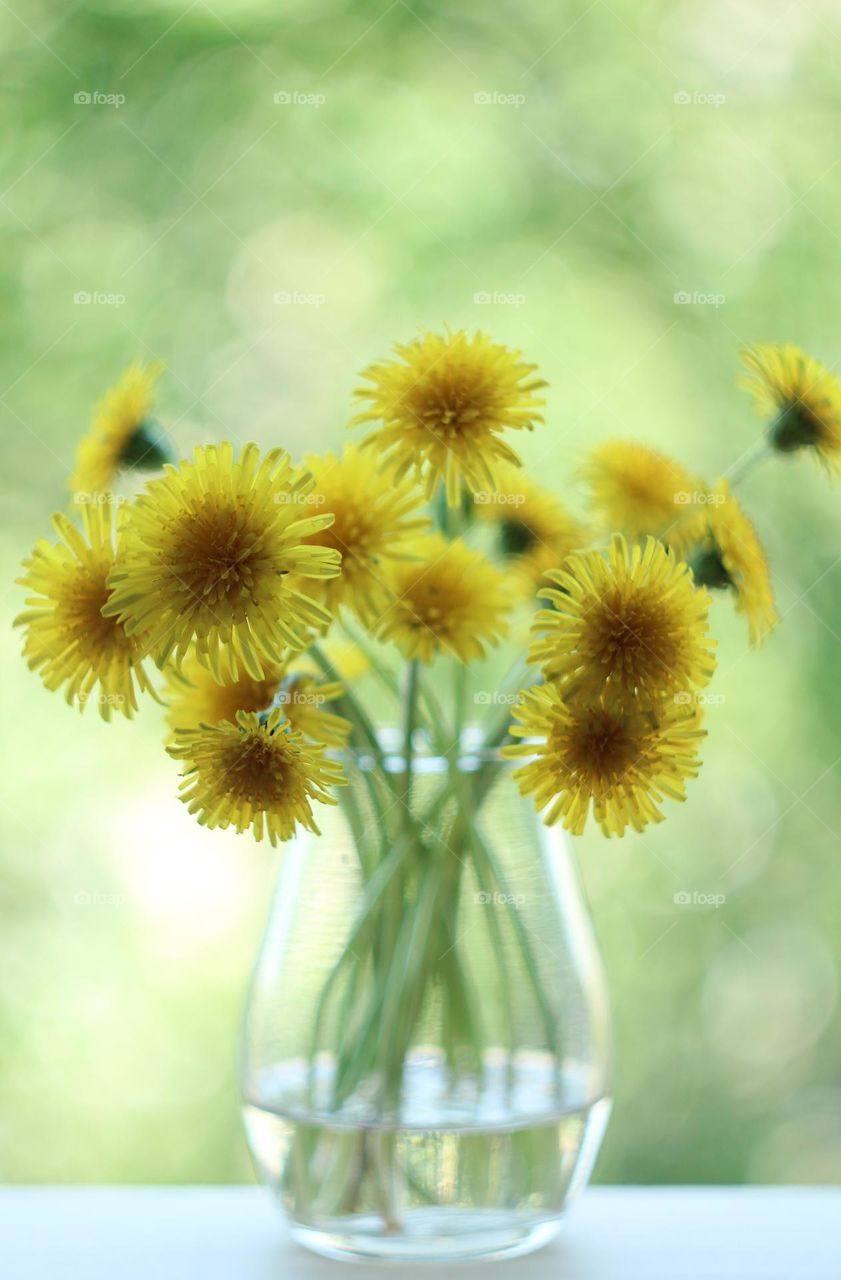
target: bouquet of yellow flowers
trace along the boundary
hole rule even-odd
[[[318,807],[342,803],[353,839],[360,906],[317,994],[305,1069],[308,1104],[334,1116],[352,1099],[398,1118],[413,1045],[434,1001],[445,1064],[481,1082],[494,1041],[481,1029],[454,921],[465,879],[506,908],[507,942],[493,912],[487,922],[508,1004],[498,1039],[508,1039],[507,1088],[514,1087],[517,999],[534,1002],[544,1047],[557,1065],[563,1058],[562,1018],[510,888],[510,875],[478,817],[507,760],[515,783],[546,820],[579,835],[591,816],[609,837],[662,820],[664,800],[682,800],[700,765],[705,691],[716,670],[708,617],[713,595],[728,597],[745,619],[751,645],[761,644],[777,622],[767,558],[733,488],[764,456],[810,451],[832,472],[841,467],[841,387],[830,371],[792,346],[759,346],[746,351],[747,384],[768,424],[757,446],[712,485],[642,443],[615,440],[592,450],[576,476],[588,498],[580,513],[524,473],[509,437],[540,425],[545,385],[533,364],[481,333],[425,333],[362,372],[353,438],[341,451],[294,461],[284,449],[211,443],[176,463],[152,403],[160,369],[133,365],[98,408],[70,485],[82,522],[54,515],[58,541],[40,540],[25,565],[24,658],[68,703],[132,717],[143,693],[166,705],[169,755],[182,767],[180,796],[200,823],[278,842],[317,828]],[[301,1131],[281,1182],[300,1221],[314,1221],[313,1198],[326,1178],[323,1146]],[[387,1230],[398,1230],[397,1153],[387,1143],[376,1150],[374,1206]],[[358,688],[362,670],[389,702],[390,736],[381,734]],[[354,1210],[364,1182],[364,1162],[340,1181],[330,1212]],[[121,471],[153,472],[132,500],[118,499],[112,489]],[[507,647],[508,659],[483,675],[490,654]]]

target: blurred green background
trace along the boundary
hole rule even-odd
[[[641,6],[630,0],[501,0],[492,6],[406,2],[92,0],[2,5],[2,377],[3,607],[7,624],[22,605],[15,567],[63,502],[75,444],[94,402],[134,356],[166,360],[159,413],[183,449],[217,437],[283,444],[295,453],[340,442],[356,370],[423,326],[479,327],[527,352],[551,382],[547,425],[524,444],[529,465],[575,499],[569,477],[587,446],[611,434],[629,435],[667,449],[710,478],[752,442],[759,426],[735,380],[742,343],[794,340],[836,368],[841,209],[839,11],[827,0],[772,7],[757,0]],[[770,551],[783,624],[762,652],[748,653],[744,626],[722,605],[714,613],[721,658],[703,775],[664,825],[618,843],[587,835],[578,851],[612,990],[617,1038],[617,1105],[596,1175],[606,1182],[829,1182],[841,1175],[841,1043],[837,983],[841,922],[841,679],[841,524],[836,493],[808,461],[770,462],[747,482],[744,495]],[[218,1182],[250,1179],[235,1090],[237,1024],[278,857],[241,837],[200,831],[175,797],[175,767],[160,748],[161,714],[150,704],[132,726],[74,714],[19,662],[19,637],[4,624],[0,1005],[0,1178],[13,1181]],[[675,903],[679,893],[725,895],[719,907]],[[119,95],[124,101],[74,101],[76,95]]]

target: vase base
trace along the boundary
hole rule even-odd
[[[297,1242],[311,1251],[334,1259],[352,1261],[374,1261],[382,1263],[449,1262],[514,1257],[537,1250],[553,1239],[561,1229],[563,1219],[557,1218],[535,1222],[532,1215],[520,1213],[493,1213],[465,1210],[427,1208],[412,1211],[399,1229],[390,1234],[383,1231],[381,1219],[361,1218],[337,1224],[335,1231],[324,1227],[317,1229],[292,1223],[291,1234]]]

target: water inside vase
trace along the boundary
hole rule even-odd
[[[287,1063],[264,1073],[249,1092],[244,1112],[248,1140],[259,1172],[292,1217],[295,1231],[312,1248],[330,1255],[437,1259],[523,1252],[553,1233],[576,1184],[585,1182],[609,1114],[608,1099],[586,1097],[583,1078],[572,1065],[559,1074],[554,1058],[538,1053],[517,1054],[513,1062],[500,1052],[487,1053],[481,1078],[453,1080],[439,1052],[416,1050],[407,1061],[399,1113],[385,1120],[365,1093],[350,1097],[337,1109],[326,1109],[312,1102],[329,1091],[332,1064],[325,1054],[319,1061],[315,1086],[304,1062]]]

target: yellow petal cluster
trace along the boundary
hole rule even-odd
[[[547,384],[536,375],[536,366],[522,362],[521,354],[493,341],[480,331],[470,337],[463,331],[442,335],[426,332],[413,342],[395,346],[396,359],[373,364],[361,374],[367,384],[353,393],[369,405],[352,420],[352,425],[379,424],[363,443],[388,459],[398,477],[412,473],[430,497],[442,481],[449,507],[460,506],[464,486],[473,492],[494,490],[499,463],[519,464],[519,457],[500,436],[505,429],[530,429],[542,419],[538,411],[545,401],[535,394]]]
[[[58,513],[52,519],[60,539],[55,544],[41,538],[23,566],[25,573],[18,581],[29,593],[24,611],[14,621],[27,630],[23,653],[31,669],[38,671],[48,690],[64,688],[66,701],[84,710],[89,703],[96,705],[102,718],[109,721],[114,710],[131,719],[138,707],[137,691],[155,692],[142,664],[146,648],[141,637],[130,635],[115,617],[102,615],[110,596],[109,579],[115,563],[112,505],[106,503],[82,507],[83,532],[65,515]]]
[[[314,510],[329,511],[333,516],[332,524],[307,536],[305,542],[309,545],[335,549],[341,556],[342,574],[321,584],[321,600],[333,612],[345,605],[367,624],[375,619],[382,606],[385,568],[392,560],[401,558],[408,540],[430,525],[429,517],[417,513],[424,500],[423,494],[408,478],[398,481],[384,470],[374,452],[349,445],[339,455],[307,456],[303,462],[315,481],[311,497]]]
[[[154,388],[163,370],[163,364],[157,363],[147,366],[135,361],[125,372],[116,385],[107,392],[95,409],[91,429],[78,444],[75,467],[68,486],[78,503],[95,501],[97,496],[110,492],[118,473],[127,466],[149,469],[160,466],[163,458],[164,442],[162,432],[151,423],[150,417],[154,401]]]
[[[768,437],[771,447],[785,454],[807,448],[813,452],[817,460],[833,474],[841,473],[841,382],[819,361],[794,345],[759,344],[748,348],[741,354],[748,371],[741,383],[753,396],[759,412],[769,420]]]
[[[679,703],[664,703],[655,713],[634,707],[577,701],[569,706],[556,685],[546,685],[528,691],[514,713],[520,723],[511,726],[511,736],[537,740],[505,748],[507,757],[527,761],[514,775],[524,795],[533,795],[537,809],[547,808],[545,821],[550,824],[560,821],[575,835],[583,833],[590,812],[606,836],[622,836],[628,826],[640,832],[650,823],[664,819],[659,806],[663,799],[685,800],[685,780],[698,774],[697,748],[705,733],[699,728],[697,715]]]
[[[308,501],[315,482],[308,472],[294,468],[286,452],[273,448],[262,459],[257,445],[247,444],[236,461],[231,444],[196,449],[193,461],[167,467],[164,477],[151,481],[128,511],[120,536],[119,560],[110,577],[112,592],[105,612],[120,619],[130,637],[141,635],[159,667],[173,659],[177,664],[192,651],[221,684],[220,653],[227,647],[232,662],[256,679],[263,679],[265,663],[281,664],[288,649],[300,649],[308,642],[309,630],[328,622],[330,614],[304,591],[308,580],[331,579],[339,574],[341,556],[335,549],[309,545],[303,540],[331,525],[331,513],[312,514]]]
[[[732,494],[726,481],[721,479],[714,487],[705,504],[694,509],[675,531],[673,545],[690,566],[697,584],[712,589],[724,589],[732,593],[737,610],[746,617],[751,645],[758,646],[778,622],[768,561],[754,526]]]
[[[336,804],[331,788],[346,782],[341,766],[324,755],[324,745],[307,741],[301,733],[293,730],[279,707],[266,716],[240,711],[235,721],[177,730],[175,742],[166,748],[171,756],[185,765],[179,796],[201,824],[212,828],[233,826],[240,834],[250,829],[259,842],[265,835],[272,845],[292,838],[299,826],[319,835],[311,803]]]
[[[617,533],[607,550],[572,554],[561,569],[546,574],[553,585],[537,593],[554,607],[537,612],[529,660],[540,667],[547,684],[524,694],[510,732],[513,737],[538,739],[505,748],[504,755],[529,762],[514,773],[523,793],[533,795],[538,808],[547,807],[546,822],[562,821],[573,833],[581,833],[591,810],[604,833],[622,835],[628,826],[641,831],[647,823],[660,820],[659,802],[665,797],[684,799],[684,780],[698,771],[697,748],[702,736],[696,698],[714,673],[715,661],[708,629],[709,596],[696,588],[686,563],[677,561],[654,537],[632,547]]]
[[[394,641],[406,657],[430,664],[438,654],[447,654],[467,663],[484,658],[488,646],[498,643],[508,629],[507,617],[512,602],[503,574],[478,551],[469,547],[460,539],[449,541],[438,533],[414,540],[407,548],[407,560],[393,564],[388,573],[388,600],[376,629],[380,639]]]
[[[594,449],[581,468],[581,475],[589,490],[592,511],[604,529],[621,533],[633,540],[649,535],[664,539],[698,493],[704,493],[705,486],[676,460],[636,441],[611,440]]]
[[[500,548],[508,569],[520,579],[530,594],[540,584],[547,570],[560,566],[569,554],[587,547],[593,536],[589,528],[552,493],[533,481],[519,469],[506,464],[498,469],[496,489],[474,496],[474,511],[479,519],[493,524],[498,531]]]
[[[255,678],[232,662],[230,653],[224,652],[220,655],[219,670],[223,682],[218,683],[211,672],[191,654],[179,668],[172,666],[166,672],[168,682],[165,699],[168,704],[167,720],[174,732],[227,721],[235,722],[238,711],[261,713],[277,707],[282,709],[291,727],[314,741],[337,747],[345,746],[350,729],[349,721],[329,711],[328,705],[341,697],[343,690],[340,683],[319,681],[311,672],[300,670],[297,661],[265,669],[263,679]]]

